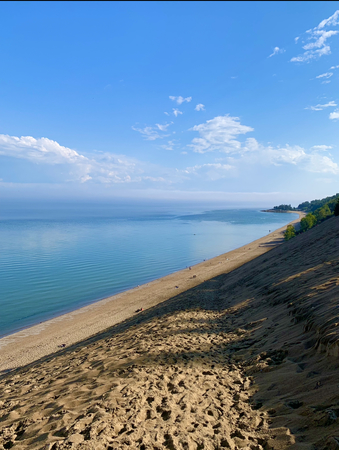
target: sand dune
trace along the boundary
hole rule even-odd
[[[0,378],[0,448],[33,449],[215,449],[339,449],[339,367],[338,354],[339,332],[339,272],[339,218],[332,218],[308,232],[272,249],[231,271],[206,280],[88,339],[5,375]]]

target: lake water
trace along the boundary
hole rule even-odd
[[[199,208],[127,207],[121,206],[38,208],[0,207],[0,337],[109,296],[137,286],[234,249],[261,237],[297,218],[297,214],[281,214],[265,213],[257,209],[228,209],[207,211]]]

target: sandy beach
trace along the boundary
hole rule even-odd
[[[182,270],[120,294],[115,295],[72,312],[34,326],[0,339],[0,373],[28,364],[60,349],[74,344],[108,328],[133,316],[138,309],[146,310],[213,277],[230,271],[266,252],[283,241],[285,226],[261,238],[235,250],[193,266],[189,269]],[[299,219],[290,222],[297,227],[300,219],[305,213],[299,212]]]
[[[339,449],[339,399],[338,390],[339,320],[338,305],[339,283],[339,219],[335,217],[287,242],[282,242],[282,229],[231,252],[120,295],[2,339],[0,353],[3,374],[0,380],[0,449],[115,449],[252,449]]]

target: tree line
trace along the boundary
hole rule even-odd
[[[283,204],[273,207],[273,210],[288,211],[301,211],[308,212],[312,213],[319,209],[323,207],[327,204],[333,213],[337,201],[339,198],[339,193],[336,194],[322,199],[318,199],[310,201],[303,202],[296,207],[292,207],[291,204]]]
[[[299,204],[297,209],[307,212],[311,212],[312,213],[321,208],[327,204],[333,213],[337,201],[339,197],[339,193],[335,194],[335,195],[321,199],[322,200],[313,200],[310,202],[307,201],[300,204]]]
[[[274,206],[273,209],[273,210],[282,211],[289,211],[296,210],[296,208],[291,206],[291,204],[287,205],[288,204],[282,204],[278,206]]]
[[[302,233],[312,228],[318,224],[329,218],[333,216],[339,216],[339,194],[335,194],[337,195],[331,197],[327,197],[321,200],[314,200],[310,202],[304,202],[298,206],[298,210],[310,211],[305,217],[301,219],[300,224],[300,228],[297,232],[293,225],[288,225],[284,235],[285,240],[289,240],[298,234]]]

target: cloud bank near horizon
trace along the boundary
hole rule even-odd
[[[193,133],[197,134],[189,143],[181,147],[183,158],[190,152],[200,156],[204,161],[191,165],[185,165],[182,158],[174,167],[154,164],[124,155],[98,151],[88,154],[66,147],[51,139],[28,136],[17,137],[0,134],[0,155],[15,159],[26,160],[38,166],[43,170],[44,165],[54,166],[56,171],[65,172],[64,182],[95,183],[109,185],[134,183],[144,187],[154,185],[170,189],[175,185],[196,186],[200,183],[212,183],[222,179],[242,180],[242,168],[254,171],[261,168],[292,166],[306,172],[333,175],[339,174],[339,167],[330,153],[331,146],[318,144],[306,149],[298,145],[287,145],[276,147],[258,142],[253,136],[247,137],[246,135],[254,132],[254,128],[241,123],[240,118],[227,115],[217,116],[186,130],[187,138]],[[166,133],[170,124],[157,125],[151,130]],[[171,139],[163,148],[171,151],[180,143]],[[318,109],[336,105],[331,101],[329,105],[317,105]],[[147,130],[146,139],[151,135]]]

